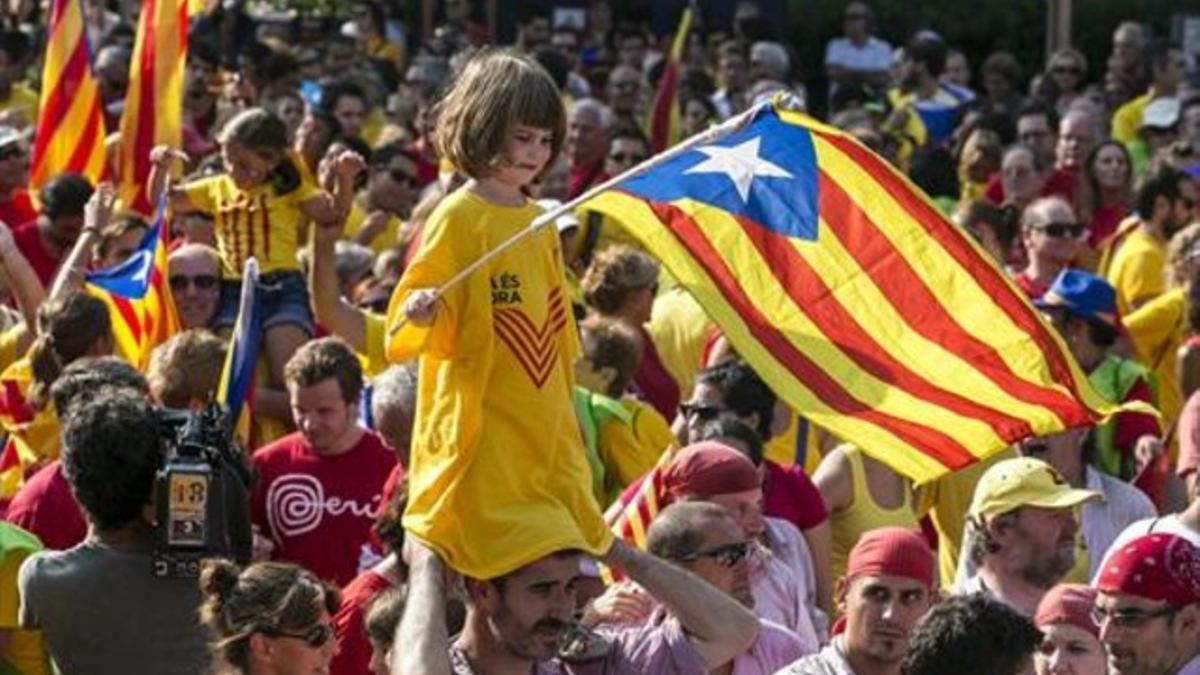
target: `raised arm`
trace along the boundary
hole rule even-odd
[[[365,169],[365,162],[361,156],[352,151],[346,150],[336,156],[330,166],[330,174],[322,179],[322,184],[329,183],[329,190],[302,203],[300,208],[308,218],[318,225],[331,225],[343,223],[349,213],[355,191],[354,182],[359,173]]]
[[[0,266],[22,314],[26,325],[31,333],[36,330],[36,322],[37,310],[45,300],[46,292],[38,276],[16,245],[9,226],[0,220]]]
[[[185,213],[194,210],[193,206],[189,203],[185,192],[170,184],[170,176],[173,165],[178,160],[186,163],[189,159],[185,153],[165,145],[159,145],[152,149],[150,155],[151,168],[149,178],[148,196],[152,204],[157,204],[164,190],[168,191],[168,206],[177,213]]]
[[[89,262],[93,257],[95,247],[100,239],[100,233],[108,224],[111,218],[117,197],[115,188],[111,184],[103,183],[96,188],[85,207],[84,218],[84,225],[71,251],[61,265],[48,294],[48,299],[58,298],[64,294],[82,287],[84,273]]]
[[[446,568],[437,555],[412,537],[406,537],[405,548],[410,566],[405,610],[394,639],[391,675],[451,675],[451,667],[449,659],[449,637],[446,626],[445,608],[446,602]]]
[[[366,319],[363,311],[351,305],[340,296],[335,266],[335,243],[340,238],[341,227],[316,224],[313,228],[313,252],[311,269],[308,279],[309,292],[316,320],[332,333],[342,338],[359,354],[366,353]]]
[[[688,571],[633,547],[618,538],[604,558],[605,563],[621,570],[667,607],[681,623],[690,640],[704,659],[710,669],[728,663],[751,647],[757,637],[761,624],[753,613],[733,598]]]

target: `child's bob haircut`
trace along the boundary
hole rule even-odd
[[[541,66],[510,49],[488,49],[470,60],[439,105],[434,141],[437,152],[465,174],[476,179],[488,177],[501,167],[507,136],[515,126],[523,125],[552,132],[552,152],[546,168],[553,164],[562,147],[566,126],[564,106],[560,92],[550,77]]]

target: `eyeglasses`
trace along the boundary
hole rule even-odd
[[[335,629],[331,624],[323,623],[314,626],[303,633],[293,633],[277,630],[264,630],[263,633],[271,637],[296,639],[301,641],[311,648],[318,649],[324,646],[335,634]]]
[[[645,154],[633,153],[614,153],[609,155],[609,158],[615,162],[619,162],[623,163],[627,162],[632,163],[639,163],[645,160],[646,158]]]
[[[1157,618],[1171,616],[1177,613],[1180,609],[1174,606],[1168,605],[1157,610],[1151,611],[1146,611],[1135,609],[1121,609],[1110,613],[1107,609],[1099,606],[1092,608],[1091,617],[1097,626],[1102,626],[1106,620],[1110,622],[1115,626],[1120,628],[1133,629],[1139,628],[1149,621]]]
[[[1053,222],[1034,226],[1031,229],[1042,232],[1051,237],[1061,239],[1067,238],[1078,239],[1087,231],[1087,228],[1076,223],[1058,223]]]
[[[747,558],[750,552],[751,541],[731,544],[713,549],[709,551],[703,551],[678,558],[679,562],[694,562],[702,558],[710,558],[718,565],[725,568],[732,568]]]
[[[681,413],[685,419],[690,419],[696,417],[702,421],[709,421],[716,418],[725,411],[725,408],[720,406],[685,403],[680,403],[679,408]]]
[[[208,291],[212,290],[216,287],[219,280],[215,275],[202,275],[190,276],[179,274],[181,275],[170,275],[169,282],[172,291],[180,292],[192,286],[201,291]]]

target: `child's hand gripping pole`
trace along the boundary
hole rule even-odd
[[[616,185],[659,166],[699,146],[712,143],[727,135],[748,125],[761,110],[775,102],[763,102],[721,123],[695,135],[592,188],[573,199],[539,215],[525,228],[517,232],[488,252],[462,269],[436,289],[419,289],[412,292],[406,300],[403,311],[396,323],[389,327],[388,336],[393,335],[409,322],[422,326],[429,325],[435,317],[437,300],[446,292],[506,250],[580,205]]]

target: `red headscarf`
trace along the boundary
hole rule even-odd
[[[925,539],[917,531],[894,526],[875,529],[864,533],[849,554],[845,576],[847,581],[861,575],[883,575],[904,577],[914,579],[931,588],[934,582],[934,572],[933,553]]]
[[[742,492],[761,487],[761,480],[752,462],[743,454],[723,444],[713,441],[706,441],[687,446],[679,451],[664,471],[662,507],[686,497],[701,497]]]
[[[1039,629],[1054,624],[1070,624],[1099,637],[1099,628],[1092,617],[1097,591],[1082,584],[1058,584],[1048,591],[1039,604],[1034,617],[1034,622]]]
[[[1133,595],[1156,601],[1163,601],[1178,607],[1200,602],[1200,550],[1181,537],[1163,533],[1153,533],[1136,538],[1112,553],[1105,562],[1095,583],[1095,587],[1098,591]]]

